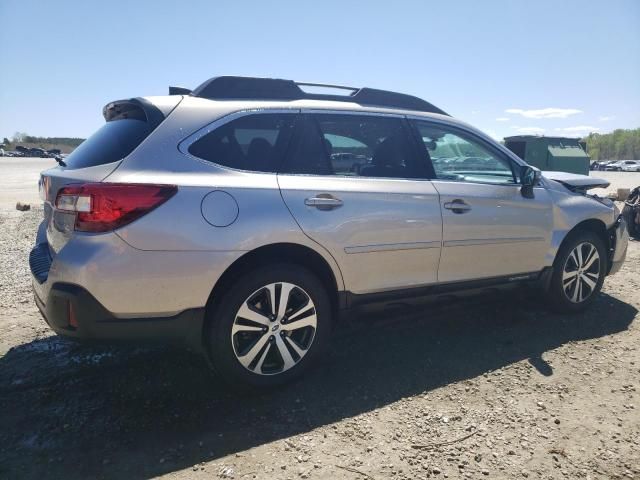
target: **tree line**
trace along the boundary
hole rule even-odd
[[[605,134],[593,133],[589,134],[585,139],[587,147],[587,152],[590,156],[592,160],[622,160],[629,159],[640,160],[640,128],[634,129],[617,129],[610,133]]]
[[[11,139],[5,137],[2,143],[7,147],[16,146],[22,144],[32,144],[45,146],[50,145],[62,145],[74,148],[81,144],[84,140],[83,138],[67,137],[41,137],[29,135],[26,133],[16,132]]]

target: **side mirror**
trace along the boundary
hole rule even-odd
[[[534,198],[534,194],[533,187],[539,183],[541,176],[541,172],[539,169],[527,165],[522,167],[520,176],[521,186],[521,193],[523,197],[528,198]]]

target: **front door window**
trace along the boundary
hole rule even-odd
[[[416,121],[415,125],[426,149],[426,154],[432,162],[437,179],[464,182],[497,183],[514,184],[516,180],[509,160],[493,153],[476,140],[472,139],[461,133],[432,124]]]

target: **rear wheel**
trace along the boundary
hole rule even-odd
[[[601,288],[605,278],[607,262],[605,246],[601,238],[593,232],[584,231],[571,234],[563,244],[559,251],[554,264],[554,270],[548,294],[555,309],[564,312],[577,312],[581,311],[594,301]]]
[[[289,381],[300,375],[310,366],[326,344],[331,324],[331,304],[324,285],[316,276],[304,268],[293,265],[271,265],[243,275],[229,288],[209,318],[208,350],[215,370],[226,380],[235,385],[253,387],[266,387],[278,385]]]

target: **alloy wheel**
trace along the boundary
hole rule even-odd
[[[308,352],[314,340],[317,326],[316,308],[310,296],[300,287],[291,283],[279,282],[266,285],[253,292],[242,304],[236,314],[231,332],[231,340],[236,358],[244,367],[253,373],[263,375],[272,375],[282,373],[294,367]]]
[[[562,277],[562,284],[564,293],[569,300],[574,303],[580,303],[584,301],[594,292],[600,277],[600,270],[601,266],[600,257],[597,249],[591,242],[584,242],[577,245],[568,256],[564,266]]]

